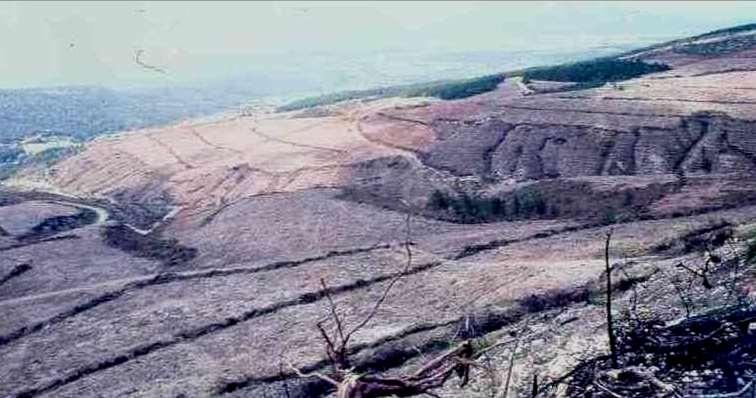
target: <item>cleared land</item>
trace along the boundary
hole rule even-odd
[[[637,262],[640,270],[667,269],[690,253],[659,254],[657,245],[725,220],[738,227],[756,224],[756,85],[756,71],[748,70],[747,50],[715,56],[656,49],[638,58],[661,61],[674,58],[673,69],[598,88],[537,94],[523,91],[518,79],[506,79],[496,90],[461,100],[389,99],[344,102],[316,109],[136,131],[92,142],[75,155],[46,170],[27,170],[12,181],[17,187],[41,187],[86,199],[50,195],[36,199],[11,190],[0,197],[0,312],[0,395],[16,397],[65,396],[283,396],[283,380],[288,380],[294,396],[326,396],[280,372],[282,355],[305,368],[320,369],[325,358],[314,325],[326,316],[321,277],[350,322],[363,315],[405,263],[406,216],[410,211],[414,261],[376,317],[354,340],[361,361],[386,355],[382,370],[398,369],[459,336],[493,336],[530,314],[547,317],[549,308],[526,307],[527,300],[596,283],[602,275],[601,241],[610,227],[616,233],[612,256]],[[582,349],[601,350],[601,306],[580,303],[572,311],[582,322],[554,317],[563,327],[549,343],[528,343],[543,354],[519,366],[538,369],[543,379],[555,378],[573,366]],[[429,208],[428,201],[434,192],[505,200],[505,215],[473,224],[461,224],[457,210]],[[521,194],[536,195],[544,202],[526,213]]]

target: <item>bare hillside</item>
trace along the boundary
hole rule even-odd
[[[627,54],[623,58],[665,63],[672,69],[583,90],[570,82],[524,81],[521,76],[508,77],[495,90],[463,99],[395,98],[347,101],[315,108],[126,132],[93,141],[81,152],[44,169],[30,168],[14,176],[0,194],[0,378],[0,397],[146,396],[163,397],[245,396],[250,397],[325,396],[333,392],[317,382],[299,379],[281,365],[287,360],[309,370],[324,370],[327,364],[315,324],[327,317],[328,299],[332,296],[349,322],[360,320],[396,276],[402,275],[382,306],[353,342],[356,367],[373,373],[403,370],[461,338],[501,338],[512,329],[529,327],[555,332],[552,337],[535,337],[522,344],[534,353],[516,366],[514,386],[524,397],[533,371],[544,381],[555,381],[586,357],[605,351],[601,306],[595,302],[604,273],[603,240],[613,230],[611,257],[626,264],[631,281],[649,281],[647,304],[674,320],[684,311],[670,302],[674,289],[661,278],[682,261],[697,261],[699,253],[672,245],[726,223],[742,250],[756,219],[756,35],[753,29],[698,37]],[[442,396],[485,396],[477,382],[470,391],[447,387]],[[753,273],[737,280],[738,288],[754,288]],[[618,300],[627,307],[633,290],[626,285]],[[553,395],[574,396],[574,391],[554,388]],[[411,263],[405,268],[408,246],[412,247]]]

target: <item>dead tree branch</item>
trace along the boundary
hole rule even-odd
[[[471,366],[482,367],[475,360],[473,345],[470,341],[466,341],[445,353],[429,361],[412,374],[389,377],[355,373],[349,362],[349,345],[351,338],[373,320],[395,286],[404,275],[411,269],[413,257],[412,246],[412,212],[408,211],[405,221],[406,227],[406,234],[403,246],[406,253],[406,261],[403,271],[391,279],[366,316],[352,327],[347,327],[345,317],[340,313],[324,279],[320,281],[328,307],[328,315],[335,325],[333,331],[329,333],[324,325],[326,321],[317,322],[316,326],[325,346],[326,354],[333,367],[333,373],[327,375],[317,372],[306,374],[289,363],[289,369],[297,376],[303,378],[317,378],[335,387],[339,398],[373,398],[399,396],[406,397],[425,394],[435,396],[430,390],[440,387],[451,377],[456,374],[460,379],[460,386],[466,385],[469,379],[469,374]]]
[[[613,230],[610,229],[606,236],[605,251],[605,270],[607,278],[606,279],[606,308],[607,328],[610,352],[612,364],[615,368],[617,365],[617,358],[616,339],[613,326],[612,307],[612,293],[611,266],[609,256],[609,251]]]

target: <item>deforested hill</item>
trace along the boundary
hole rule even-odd
[[[0,193],[0,359],[0,396],[329,397],[335,389],[323,379],[299,377],[293,370],[333,374],[320,331],[339,333],[330,309],[348,326],[361,325],[347,348],[355,375],[404,375],[443,351],[469,340],[484,347],[499,374],[511,374],[511,393],[520,396],[657,396],[695,396],[731,393],[745,387],[754,373],[752,333],[756,223],[756,25],[747,25],[657,45],[612,57],[457,81],[340,95],[263,114],[241,114],[221,120],[181,123],[98,138],[59,162],[23,168],[6,181]],[[465,389],[450,381],[436,393],[445,397],[484,397],[502,382],[476,367]],[[607,283],[614,290],[620,363],[608,366],[604,297]]]

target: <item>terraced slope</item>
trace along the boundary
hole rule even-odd
[[[613,256],[626,257],[644,266],[670,267],[676,259],[658,257],[652,248],[723,218],[738,226],[756,222],[756,106],[756,52],[742,42],[755,33],[744,31],[633,53],[629,57],[668,62],[674,69],[603,87],[542,93],[526,90],[517,78],[507,79],[494,91],[462,100],[392,99],[347,102],[299,112],[242,117],[205,124],[187,123],[96,140],[80,153],[46,170],[28,170],[15,179],[17,187],[39,187],[80,197],[29,197],[14,191],[0,196],[0,230],[0,341],[0,395],[13,397],[70,396],[283,396],[285,380],[292,396],[326,396],[320,385],[294,380],[279,368],[283,356],[307,369],[320,369],[325,362],[314,324],[326,315],[322,279],[349,321],[358,320],[396,273],[406,273],[376,317],[354,341],[359,365],[387,371],[461,336],[486,336],[525,316],[534,299],[597,282],[603,269],[600,243],[608,227],[599,224],[618,221]],[[428,201],[436,190],[453,197],[498,198],[506,209],[494,220],[465,224],[452,210],[431,208]],[[579,343],[568,350],[546,354],[534,365],[544,378],[555,377],[574,363]],[[413,263],[404,272],[407,212],[412,212]],[[40,231],[66,216],[85,220],[25,238],[27,231]],[[737,50],[714,53],[683,49],[707,43]],[[544,202],[529,213],[522,211],[525,193]],[[606,220],[607,209],[624,217]],[[575,329],[567,340],[586,332]]]

